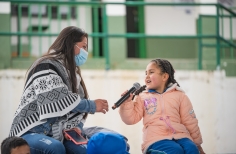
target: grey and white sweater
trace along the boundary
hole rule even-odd
[[[34,67],[37,61],[32,66],[29,72],[23,92],[19,106],[14,116],[13,122],[11,128],[9,136],[20,136],[26,132],[42,124],[46,123],[48,118],[57,118],[56,122],[52,126],[52,133],[54,138],[59,140],[63,140],[62,131],[64,129],[69,129],[75,127],[80,123],[84,123],[86,121],[83,117],[85,114],[85,112],[78,112],[76,108],[84,97],[84,92],[82,87],[78,81],[79,94],[72,93],[71,83],[69,81],[69,77],[65,68],[60,62],[52,60],[47,59],[42,61],[35,67]],[[89,105],[89,112],[94,113],[96,108],[95,104],[92,100]]]

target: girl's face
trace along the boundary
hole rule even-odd
[[[146,68],[146,75],[145,82],[147,89],[153,89],[159,92],[160,93],[162,93],[164,91],[166,82],[168,78],[169,77],[167,73],[162,73],[160,68],[158,68],[156,64],[152,62],[153,63],[149,63]]]
[[[87,39],[85,36],[81,42],[77,42],[74,47],[75,56],[76,55],[80,53],[80,48],[83,48],[86,52],[87,50]]]

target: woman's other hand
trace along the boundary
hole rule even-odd
[[[105,114],[107,111],[108,113],[108,104],[107,100],[101,99],[96,99],[95,101],[94,99],[96,106],[96,112],[101,112]]]

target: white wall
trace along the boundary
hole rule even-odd
[[[124,5],[107,5],[106,10],[107,8],[107,12],[106,12],[108,16],[125,16],[126,14],[126,6]],[[104,2],[125,2],[125,0],[101,0]]]
[[[0,14],[9,14],[11,9],[10,8],[10,2],[0,2]]]
[[[236,77],[226,77],[224,72],[191,71],[182,71],[176,70],[176,79],[189,97],[192,102],[194,108],[199,122],[204,142],[202,146],[207,154],[216,153],[235,153],[236,149],[235,145],[236,141],[236,116],[234,115],[236,108],[235,99],[236,101]],[[138,82],[142,85],[144,84],[144,71],[133,71],[117,70],[113,71],[95,70],[82,70],[82,74],[85,80],[89,94],[91,99],[103,98],[108,100],[110,108],[109,112],[105,115],[98,113],[94,115],[89,115],[85,126],[94,126],[96,125],[106,127],[117,131],[128,137],[131,148],[131,154],[141,154],[140,146],[142,137],[142,121],[135,125],[128,126],[123,123],[120,118],[117,109],[112,111],[111,106],[119,99],[122,92],[132,87],[133,83]],[[24,77],[26,70],[1,70],[0,75],[0,141],[7,137],[11,123],[13,115],[19,103],[24,84]]]
[[[196,27],[195,23],[197,14],[198,14],[198,10],[194,7],[171,6],[153,6],[147,5],[149,6],[145,6],[145,30],[147,34],[152,35],[196,35]],[[167,1],[159,0],[146,0],[146,2],[157,2],[164,3],[162,2],[169,3],[174,1],[172,0],[165,0]],[[190,13],[186,13],[186,9],[190,9]]]
[[[144,7],[145,9],[145,32],[150,35],[197,35],[197,20],[199,17],[199,15],[216,15],[216,7],[214,6],[154,6],[149,5]],[[223,36],[228,39],[230,38],[230,25],[229,18],[224,18],[223,21],[224,25]],[[152,2],[167,3],[176,2],[179,0],[145,0],[145,2]],[[235,40],[236,36],[236,18],[233,18],[232,23],[233,30],[232,35],[232,36]],[[195,0],[196,3],[209,3],[216,4],[218,0]],[[228,13],[224,12],[224,15],[229,15]],[[221,20],[220,22],[220,31],[221,29]]]

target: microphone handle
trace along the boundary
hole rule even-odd
[[[121,105],[124,101],[130,97],[130,93],[131,93],[135,92],[136,88],[134,87],[132,87],[129,91],[116,102],[112,108],[113,110]]]

